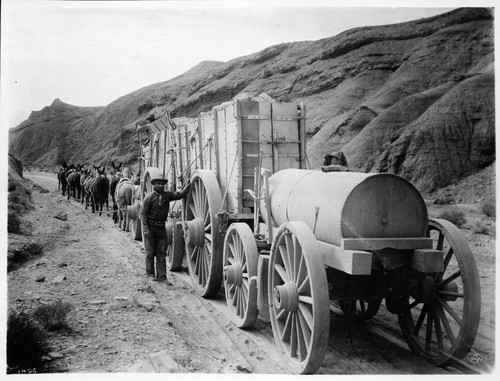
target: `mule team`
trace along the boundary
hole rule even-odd
[[[57,174],[59,183],[58,189],[62,190],[62,196],[67,195],[68,200],[72,197],[76,200],[80,201],[85,204],[85,210],[90,205],[93,213],[97,211],[100,217],[106,204],[106,212],[109,208],[108,198],[111,193],[113,205],[113,219],[119,226],[122,230],[129,231],[129,219],[127,218],[126,207],[132,204],[135,189],[139,182],[140,175],[134,176],[132,172],[129,168],[122,169],[122,163],[116,166],[112,161],[112,172],[111,181],[106,175],[104,166],[93,166],[94,171],[88,168],[84,169],[84,165],[76,165],[63,163]]]

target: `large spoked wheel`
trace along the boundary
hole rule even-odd
[[[142,239],[142,229],[141,222],[140,218],[136,218],[135,220],[131,220],[132,229],[131,230],[133,239],[136,240],[141,241]]]
[[[184,239],[182,230],[175,225],[182,219],[175,213],[174,216],[167,219],[166,229],[167,231],[167,264],[169,271],[179,271],[182,269],[182,265],[185,251],[184,246]]]
[[[358,299],[360,300],[348,301],[339,301],[340,307],[345,314],[349,313],[353,320],[360,322],[366,321],[370,319],[376,315],[381,305],[382,299],[378,299],[370,300]]]
[[[197,291],[200,295],[207,298],[216,294],[219,290],[222,282],[223,238],[219,231],[219,224],[217,213],[221,207],[221,196],[219,186],[214,174],[208,170],[200,170],[193,173],[190,190],[185,203],[184,224],[184,237],[186,245],[186,254],[190,275]]]
[[[257,291],[256,280],[258,261],[258,249],[250,227],[245,223],[233,223],[228,229],[225,238],[223,256],[224,272],[224,283],[226,299],[228,307],[234,322],[239,328],[243,328],[251,326],[255,323],[258,314],[257,303]]]
[[[268,289],[269,310],[273,333],[277,346],[281,348],[289,362],[289,366],[294,373],[306,374],[313,373],[321,366],[326,351],[329,334],[329,300],[326,273],[321,254],[318,253],[316,239],[307,225],[302,222],[287,222],[280,227],[272,245],[269,264]]]
[[[469,245],[459,230],[451,223],[445,220],[429,220],[429,236],[434,240],[434,249],[444,250],[444,271],[422,277],[420,290],[417,294],[410,297],[408,311],[399,315],[399,323],[405,338],[411,350],[437,365],[443,365],[453,359],[461,359],[470,351],[476,336],[479,324],[481,299],[479,279],[476,265]]]
[[[147,195],[153,191],[153,185],[151,184],[151,180],[156,177],[160,176],[160,171],[158,168],[154,167],[147,167],[144,176],[144,178],[141,185],[142,189],[141,188],[142,199],[144,199]]]
[[[140,203],[136,201],[133,205],[127,206],[126,211],[127,217],[131,222],[132,227],[131,230],[132,238],[135,240],[142,240],[142,230],[140,216]]]

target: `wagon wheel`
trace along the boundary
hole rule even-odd
[[[131,230],[133,239],[136,240],[141,241],[142,239],[142,229],[141,222],[140,218],[136,218],[135,220],[131,220],[132,228]]]
[[[222,282],[223,238],[219,230],[219,221],[216,215],[221,206],[221,196],[218,183],[213,173],[208,170],[199,170],[194,173],[191,182],[191,187],[185,203],[184,224],[184,236],[186,244],[186,254],[190,275],[198,292],[204,297],[214,296],[218,291]]]
[[[444,271],[427,275],[421,281],[421,291],[416,295],[410,297],[408,310],[399,315],[399,323],[405,338],[411,350],[437,365],[443,365],[452,359],[461,359],[470,351],[477,333],[480,314],[480,287],[477,269],[470,247],[458,228],[446,220],[439,219],[429,221],[428,235],[434,240],[434,249],[444,250]]]
[[[310,229],[302,222],[289,222],[282,225],[279,229],[272,245],[269,263],[268,292],[270,318],[276,345],[282,349],[293,372],[302,374],[313,373],[320,367],[325,355],[329,334],[329,299],[325,268],[321,257],[318,253],[316,240]]]
[[[257,293],[256,280],[258,261],[258,249],[250,227],[245,223],[234,223],[228,228],[224,244],[223,258],[224,270],[224,285],[227,304],[233,320],[236,325],[240,328],[252,326],[255,322],[258,314],[257,303]]]
[[[183,234],[181,229],[177,228],[176,224],[180,221],[180,217],[176,216],[172,217],[168,217],[166,226],[168,239],[167,242],[167,264],[169,271],[180,271],[182,268],[182,264],[184,256],[184,239]]]
[[[350,317],[351,317],[356,321],[361,322],[366,321],[370,319],[376,315],[381,305],[382,299],[378,299],[370,300],[358,299],[360,300],[348,301],[339,301],[340,309],[346,314],[349,308]]]
[[[155,178],[156,177],[160,174],[160,170],[158,168],[154,167],[148,167],[145,172],[143,181],[142,182],[141,199],[143,200],[146,196],[152,192],[153,192],[153,186],[151,183],[151,179]]]

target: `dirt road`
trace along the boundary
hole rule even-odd
[[[121,232],[108,216],[93,214],[80,203],[60,195],[55,174],[40,172],[27,172],[25,176],[50,192],[32,191],[36,209],[28,216],[32,226],[32,236],[43,244],[43,255],[10,272],[8,276],[8,292],[9,308],[28,309],[60,299],[74,306],[69,318],[73,332],[53,334],[50,339],[51,348],[59,356],[53,356],[50,365],[59,372],[174,372],[283,374],[288,372],[273,342],[270,323],[261,319],[249,330],[239,330],[230,322],[222,292],[214,301],[208,301],[197,296],[191,289],[189,276],[184,273],[168,273],[173,286],[156,283],[145,277],[142,243],[132,240],[131,233]],[[491,371],[487,353],[494,355],[494,341],[489,331],[494,325],[494,319],[486,332],[480,330],[478,348],[473,348],[486,360],[476,364],[465,361],[466,367],[439,368],[410,353],[401,337],[395,316],[382,312],[368,323],[353,325],[353,344],[346,343],[345,321],[340,311],[334,309],[331,315],[329,349],[318,374],[456,374]],[[63,221],[54,217],[61,212],[67,214],[67,220]]]

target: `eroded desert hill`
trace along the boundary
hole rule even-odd
[[[134,126],[151,114],[158,116],[168,109],[173,117],[188,116],[192,117],[242,93],[254,95],[264,93],[278,101],[303,101],[307,107],[308,153],[311,168],[320,166],[324,153],[343,149],[351,167],[361,171],[389,172],[401,175],[414,183],[425,194],[481,171],[495,161],[494,82],[494,34],[492,9],[468,8],[425,19],[401,24],[351,29],[331,38],[321,40],[279,44],[254,54],[223,62],[205,61],[178,77],[142,88],[118,99],[105,107],[86,108],[69,105],[57,100],[50,106],[31,114],[28,120],[10,131],[10,152],[27,164],[46,166],[58,165],[62,158],[69,162],[95,164],[122,161],[131,166],[136,163],[138,151]]]

